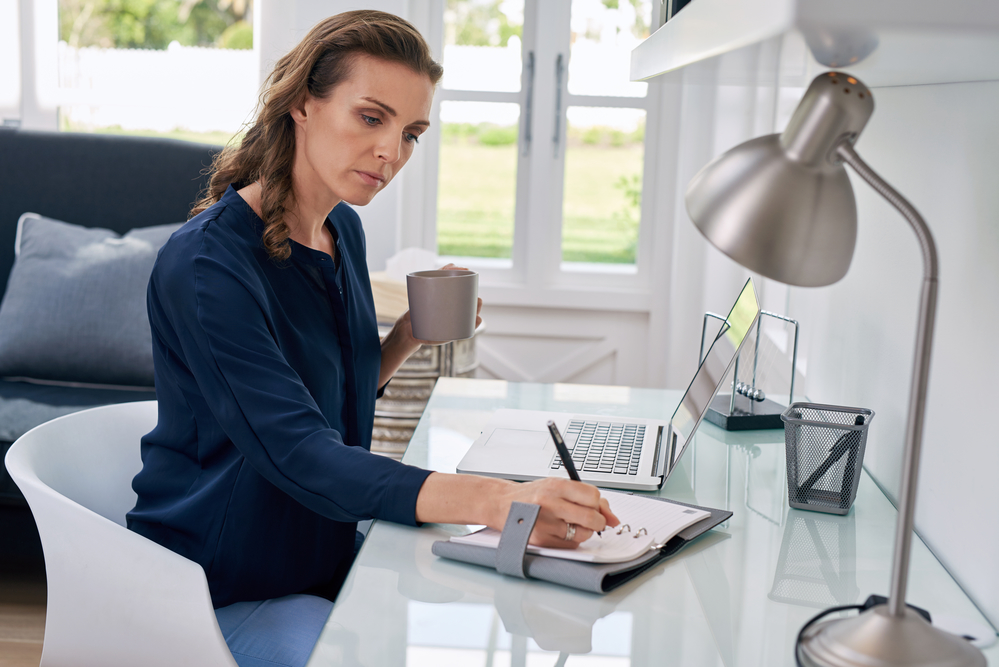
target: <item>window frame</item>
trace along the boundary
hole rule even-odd
[[[604,310],[650,310],[656,248],[653,185],[657,180],[658,112],[660,105],[662,77],[648,81],[645,97],[583,95],[568,93],[571,0],[525,0],[521,63],[526,64],[529,53],[534,52],[533,91],[526,65],[522,69],[520,92],[469,91],[437,88],[432,110],[433,132],[426,134],[418,164],[411,164],[403,197],[404,210],[417,211],[416,220],[405,216],[400,233],[401,247],[416,246],[437,252],[437,194],[440,159],[440,104],[444,101],[514,102],[520,105],[513,246],[510,260],[467,257],[441,256],[441,262],[452,261],[480,272],[480,287],[493,305],[550,306]],[[636,261],[633,270],[621,270],[620,266],[562,262],[563,197],[565,176],[567,110],[570,106],[644,109],[646,122],[643,158],[642,195]],[[427,21],[420,27],[439,60],[443,60],[444,0],[412,0],[416,15]],[[558,153],[545,149],[554,143],[556,98],[560,96]],[[555,84],[555,62],[561,53],[564,65],[560,92]],[[525,152],[525,123],[531,122],[531,144]],[[553,36],[552,25],[560,26]],[[532,108],[526,111],[529,95]]]

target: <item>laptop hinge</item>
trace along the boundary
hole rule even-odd
[[[658,428],[657,437],[655,448],[655,455],[652,464],[652,476],[656,476],[660,477],[664,474],[662,472],[667,454],[663,451],[664,447],[663,432],[664,428],[661,424]],[[668,442],[671,431],[671,423],[668,430],[666,442]]]
[[[676,460],[677,434],[670,429],[668,453],[668,457],[667,461],[669,466],[670,471]]]

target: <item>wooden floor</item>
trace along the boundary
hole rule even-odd
[[[46,592],[44,572],[37,568],[29,570],[24,569],[0,568],[0,667],[38,667],[41,656],[45,614]]]

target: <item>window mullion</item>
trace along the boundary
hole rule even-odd
[[[525,13],[525,34],[529,26],[526,16],[531,16],[531,41],[535,54],[535,68],[532,117],[532,139],[529,156],[521,158],[520,167],[527,167],[518,176],[518,185],[523,185],[527,195],[522,210],[520,200],[522,189],[518,187],[518,217],[515,235],[515,256],[524,259],[524,281],[527,288],[538,289],[552,282],[558,271],[560,258],[561,232],[562,169],[564,161],[566,83],[569,52],[569,0],[546,0],[530,3],[530,14]],[[562,58],[561,107],[556,110],[556,66],[560,54]],[[543,39],[539,39],[538,26],[558,26],[557,30],[546,30]],[[555,140],[556,125],[560,134],[557,144]]]
[[[512,283],[523,284],[526,280],[526,266],[528,259],[528,238],[529,203],[532,191],[530,173],[536,135],[533,123],[537,112],[537,57],[538,27],[536,21],[539,0],[524,0],[524,23],[522,33],[522,56],[521,89],[518,95],[520,107],[520,119],[519,123],[513,243],[511,253],[513,268],[510,278]],[[528,111],[528,101],[532,103]]]

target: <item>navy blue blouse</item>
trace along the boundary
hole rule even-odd
[[[342,203],[328,217],[341,259],[337,268],[330,256],[291,241],[292,258],[279,264],[270,259],[261,245],[263,223],[231,186],[219,202],[186,223],[160,251],[148,287],[159,423],[141,442],[143,467],[132,483],[139,500],[127,517],[127,527],[203,565],[216,608],[240,601],[273,598],[327,584],[354,554],[356,521],[373,517],[415,526],[416,497],[429,472],[369,453],[380,364],[380,347],[365,257],[365,241],[358,215]]]

